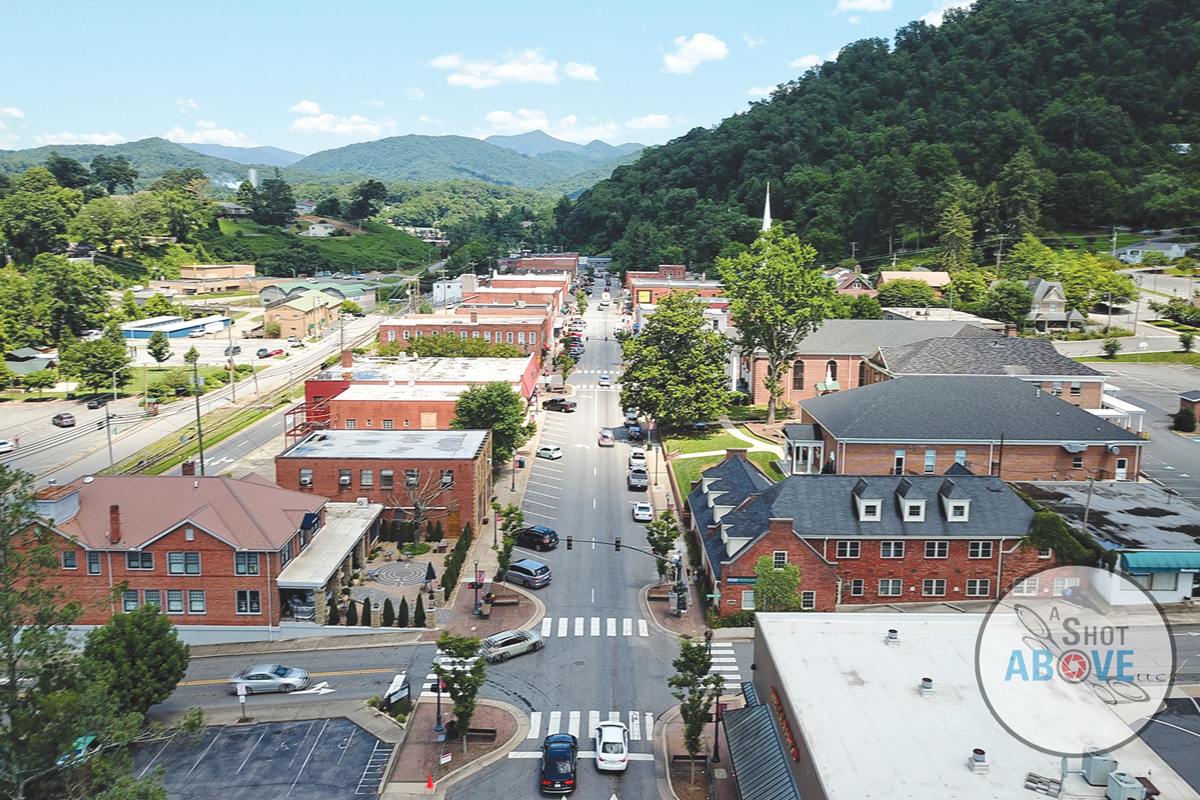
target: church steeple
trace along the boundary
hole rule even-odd
[[[765,204],[764,208],[762,226],[763,231],[769,231],[771,227],[770,191],[770,185],[768,181],[767,186]]]

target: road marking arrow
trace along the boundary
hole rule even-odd
[[[316,694],[320,695],[337,691],[329,687],[328,682],[323,681],[317,685],[301,691],[292,692],[293,695],[310,694]]]
[[[573,446],[577,448],[590,449],[590,445],[584,444],[576,444]]]

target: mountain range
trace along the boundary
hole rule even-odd
[[[216,144],[190,143],[180,143],[184,147],[206,155],[217,157],[247,165],[259,165],[263,164],[272,166],[287,167],[304,158],[304,155],[269,146],[249,147],[239,147]]]

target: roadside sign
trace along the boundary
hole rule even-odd
[[[451,762],[452,758],[452,754],[448,753],[440,755],[440,764],[444,765]]]
[[[238,696],[243,697],[246,695],[246,686],[239,684],[237,687],[237,692]]]
[[[484,570],[477,570],[477,582],[484,583],[486,579]]]

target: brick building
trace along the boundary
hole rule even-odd
[[[481,338],[490,344],[508,343],[524,349],[531,354],[538,355],[553,342],[554,328],[554,315],[546,308],[522,309],[461,309],[462,314],[411,314],[391,319],[379,326],[379,340],[381,344],[397,342],[405,343],[419,336],[447,333],[459,336],[463,339]]]
[[[1009,480],[1085,480],[1093,476],[1102,480],[1135,480],[1139,472],[1142,437],[1027,382],[1011,377],[907,377],[802,401],[800,423],[783,426],[791,474],[812,474],[824,470],[846,475],[942,475],[954,463],[978,475],[994,475]]]
[[[723,295],[723,286],[719,280],[702,280],[697,277],[690,277],[682,279],[664,278],[633,278],[627,280],[634,305],[656,305],[661,298],[669,294],[681,292],[693,292],[703,298],[719,297]]]
[[[792,563],[799,568],[801,606],[809,610],[832,611],[844,605],[993,599],[1021,579],[1047,564],[1053,553],[1020,546],[1033,520],[1033,510],[999,479],[986,476],[879,476],[827,475],[787,478],[772,485],[746,457],[744,450],[729,450],[725,461],[705,471],[693,485],[687,501],[702,551],[703,568],[718,593],[721,614],[754,609],[755,568],[759,557],[770,556],[777,567]]]
[[[354,564],[364,562],[367,547],[377,536],[381,505],[330,503],[325,496],[286,490],[254,474],[241,479],[185,476],[89,476],[38,491],[36,510],[62,538],[60,579],[70,597],[82,601],[85,611],[79,625],[102,625],[115,611],[130,611],[148,603],[158,605],[189,641],[267,639],[291,613],[292,602],[313,588],[291,584],[289,573],[319,571],[331,589],[343,586]]]
[[[317,291],[305,291],[269,308],[265,313],[265,321],[278,323],[280,327],[280,336],[306,338],[318,334],[335,321],[339,315],[340,301],[323,292]]]
[[[688,278],[686,266],[681,265],[659,265],[656,271],[628,271],[625,275],[626,286],[632,288],[632,280],[666,280],[670,279],[683,280]]]

